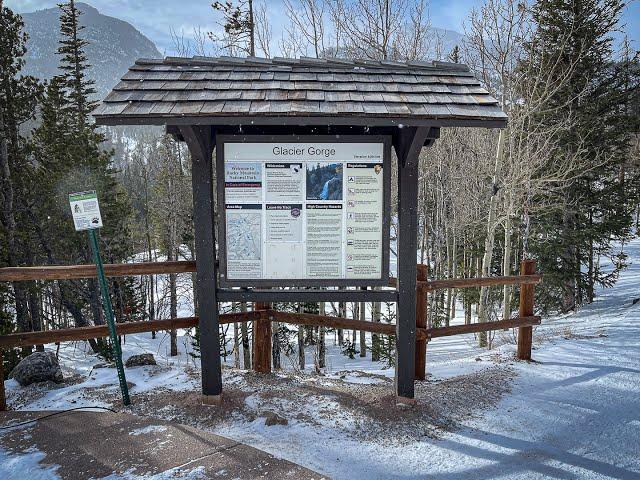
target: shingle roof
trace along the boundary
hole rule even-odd
[[[168,57],[164,59],[139,59],[93,113],[98,123],[147,123],[171,123],[171,118],[198,117],[226,118],[241,117],[350,117],[372,119],[389,119],[392,124],[400,120],[417,123],[427,120],[438,120],[447,124],[488,124],[501,127],[507,120],[495,99],[489,95],[465,65],[442,62],[349,61],[338,59],[270,59],[222,57],[218,58],[200,57],[186,58]]]

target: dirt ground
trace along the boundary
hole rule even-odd
[[[273,374],[265,375],[225,368],[224,379],[223,403],[221,407],[202,406],[201,394],[198,390],[179,392],[161,389],[132,396],[132,406],[125,409],[119,407],[119,396],[97,392],[87,392],[111,403],[116,408],[129,413],[177,422],[199,428],[212,429],[230,422],[251,422],[274,414],[288,422],[301,422],[314,426],[334,429],[355,438],[397,443],[407,442],[424,437],[437,438],[445,431],[453,430],[460,421],[480,414],[497,403],[503,395],[509,392],[513,371],[507,364],[497,365],[493,364],[477,372],[442,380],[428,380],[416,383],[416,404],[412,406],[397,406],[392,379],[360,372],[342,372],[343,377],[357,378],[361,383],[316,375]]]
[[[344,371],[331,376],[287,373],[259,374],[249,371],[223,368],[223,404],[219,407],[203,406],[200,390],[193,388],[182,392],[160,387],[145,393],[131,394],[131,407],[123,407],[117,389],[86,388],[81,391],[81,400],[104,402],[116,410],[126,413],[165,420],[210,430],[236,422],[252,422],[261,417],[274,416],[289,423],[301,422],[319,428],[329,428],[353,438],[383,442],[402,443],[426,437],[437,438],[445,431],[454,430],[459,422],[480,414],[497,403],[509,391],[514,372],[507,362],[498,363],[491,361],[485,368],[475,372],[446,379],[416,382],[416,404],[412,406],[397,406],[392,379],[360,371]],[[59,388],[63,385],[40,385],[22,389],[21,398],[15,400],[14,408],[41,395],[49,388]],[[196,386],[199,382],[199,371],[189,371]],[[81,384],[82,378],[68,378],[65,383]],[[157,366],[158,374],[165,367]]]

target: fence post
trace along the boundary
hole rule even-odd
[[[534,316],[534,302],[535,288],[534,284],[522,284],[520,289],[519,317]],[[518,332],[517,358],[521,360],[531,360],[532,338],[533,326],[519,327]],[[522,260],[520,275],[533,275],[536,271],[535,260]]]
[[[415,362],[415,380],[425,380],[426,376],[426,359],[427,339],[416,339]],[[416,328],[427,328],[427,304],[426,291],[420,288],[418,283],[416,301]],[[417,281],[428,281],[428,266],[423,264],[417,264]]]
[[[3,355],[4,351],[0,348],[0,411],[6,411],[7,407],[6,406],[6,398],[4,382]]]
[[[256,372],[263,373],[271,373],[271,322],[266,320],[257,320],[253,322],[253,367]],[[270,303],[266,302],[254,302],[254,310],[266,310],[270,308]]]

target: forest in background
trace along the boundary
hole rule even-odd
[[[397,61],[434,59],[467,64],[509,115],[509,127],[499,131],[476,129],[442,129],[439,141],[421,153],[418,238],[421,263],[429,265],[429,277],[436,279],[515,274],[523,258],[533,258],[545,279],[537,291],[536,305],[542,313],[570,312],[593,300],[596,286],[611,286],[626,263],[624,245],[637,233],[640,192],[640,70],[638,53],[626,39],[614,48],[613,35],[625,31],[619,17],[625,4],[618,0],[540,0],[530,3],[507,0],[489,0],[467,17],[463,42],[447,52],[431,25],[425,0],[315,0],[285,1],[287,24],[275,50],[267,3],[247,1],[213,4],[212,17],[219,18],[222,35],[198,31],[190,39],[173,32],[176,49],[181,56],[208,55],[364,58]],[[47,81],[22,75],[26,40],[20,17],[0,3],[0,183],[0,266],[92,263],[86,236],[74,232],[68,209],[68,192],[97,189],[106,226],[99,233],[105,262],[193,259],[194,254],[189,153],[184,146],[154,128],[95,128],[89,115],[95,104],[78,9],[73,2],[61,4],[59,57],[61,74]],[[0,333],[104,324],[100,296],[96,280],[0,283]],[[183,300],[198,305],[189,280],[167,277],[117,278],[109,280],[118,322],[175,317]],[[448,325],[461,307],[466,322],[508,319],[517,305],[517,290],[509,287],[438,291],[429,295],[428,316],[430,326]],[[298,367],[304,367],[303,346],[317,345],[316,368],[324,367],[325,329],[293,329],[279,325],[273,358],[276,369],[283,354],[297,358]],[[277,305],[281,308],[394,322],[391,305],[329,304]],[[365,355],[370,347],[372,358],[393,362],[393,338],[374,335],[369,346],[363,333],[337,331],[336,336],[346,355]],[[250,365],[250,325],[243,324],[224,337],[224,355],[234,355],[238,366]],[[106,340],[91,341],[93,351],[109,357]],[[491,336],[479,335],[480,345],[491,347]],[[177,352],[176,335],[171,333],[171,350]],[[10,363],[27,349],[5,358]],[[240,304],[227,307],[240,310],[252,307]]]

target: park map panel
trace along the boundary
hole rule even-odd
[[[227,142],[224,149],[224,193],[226,276],[228,281],[258,280],[379,280],[383,274],[384,143],[329,143],[321,142],[299,143]]]

